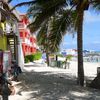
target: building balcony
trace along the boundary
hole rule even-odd
[[[18,23],[18,29],[26,29],[27,27],[28,26],[23,23]]]

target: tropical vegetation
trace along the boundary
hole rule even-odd
[[[29,55],[26,55],[25,58],[25,63],[32,62],[36,60],[37,60],[41,59],[42,55],[42,53],[41,52],[37,52],[37,53]]]
[[[50,52],[49,48],[50,50],[48,43],[49,45],[48,32],[48,19],[40,29],[37,35],[37,42],[40,47],[41,47],[41,51],[44,53],[45,51],[46,54],[46,58],[47,64],[49,67],[49,50]]]

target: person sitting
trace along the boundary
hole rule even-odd
[[[17,65],[16,61],[12,61],[11,72],[13,76],[14,81],[18,81],[18,77],[19,73],[21,73],[22,72],[20,67]]]

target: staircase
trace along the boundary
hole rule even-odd
[[[17,53],[17,48],[18,50],[17,45],[17,37],[14,35],[8,35],[7,37],[8,49],[9,50],[11,51],[12,55],[12,59],[15,59],[16,61]]]

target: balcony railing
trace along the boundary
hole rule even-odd
[[[19,23],[18,26],[19,29],[25,29],[26,27],[26,25],[22,23]]]

